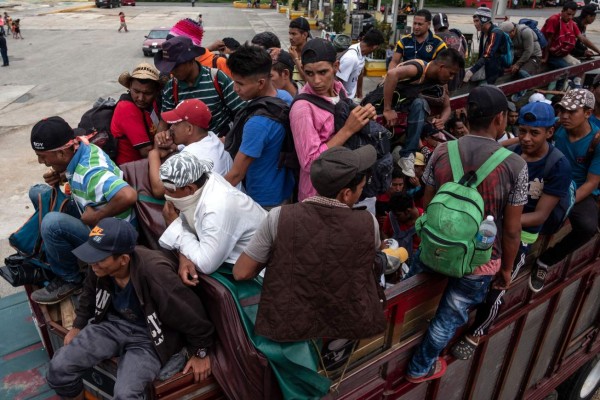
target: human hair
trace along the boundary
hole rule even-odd
[[[341,189],[342,190],[347,188],[354,192],[356,191],[358,186],[363,180],[367,175],[367,173],[365,172],[358,172],[352,180]]]
[[[284,70],[288,70],[290,78],[291,79],[293,72],[294,68],[282,62],[277,62],[272,65],[272,69],[273,69],[281,75],[282,74]]]
[[[413,198],[409,195],[405,193],[400,192],[396,192],[391,194],[389,204],[390,211],[395,212],[404,212],[414,207],[414,202]]]
[[[433,61],[435,63],[441,63],[447,66],[456,66],[460,68],[460,69],[464,69],[465,61],[462,55],[456,49],[452,48],[447,48],[440,51],[437,56]]]
[[[577,8],[577,3],[574,1],[567,1],[563,6],[562,11],[571,10],[576,11],[578,7]]]
[[[134,80],[144,85],[152,85],[152,86],[154,90],[158,91],[161,89],[161,85],[160,81],[158,81],[150,79],[145,79],[133,78],[132,76],[131,81],[135,81]]]
[[[267,31],[263,32],[257,34],[252,38],[251,43],[258,46],[264,47],[265,49],[272,48],[281,48],[281,44],[279,38],[272,32]]]
[[[377,46],[383,43],[385,40],[383,35],[382,32],[376,29],[372,28],[366,32],[361,41],[370,46]]]
[[[223,42],[226,47],[233,51],[236,51],[241,46],[239,42],[235,39],[230,37],[226,37],[222,39]]]
[[[418,10],[415,14],[415,17],[419,16],[424,17],[426,22],[431,22],[432,18],[432,15],[430,11],[426,9],[420,9],[422,10]]]
[[[235,52],[230,55],[227,61],[227,65],[233,74],[239,75],[243,77],[258,76],[269,76],[271,71],[272,61],[270,54],[264,49],[258,46],[250,44],[244,44],[238,48]]]
[[[473,131],[478,131],[488,129],[493,121],[497,114],[490,116],[485,116],[471,117],[471,115],[476,112],[479,107],[476,103],[471,103],[467,111],[467,116],[469,128]],[[507,112],[506,110],[501,113],[506,114]]]
[[[396,166],[394,166],[392,173],[392,180],[394,179],[401,178],[405,178],[405,176],[400,168]]]

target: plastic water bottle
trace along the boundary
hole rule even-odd
[[[481,223],[480,227],[476,237],[476,248],[482,250],[486,250],[492,247],[497,233],[497,228],[494,222],[494,216],[488,215],[485,220]]]

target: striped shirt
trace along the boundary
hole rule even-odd
[[[71,188],[71,195],[83,213],[87,206],[100,207],[106,204],[116,195],[119,190],[128,185],[123,179],[123,173],[111,159],[97,146],[93,144],[87,145],[81,142],[66,170],[66,175]],[[131,222],[133,218],[133,212],[131,208],[114,217]]]
[[[217,71],[217,82],[222,90],[223,98],[223,102],[216,89],[211,74],[210,68],[205,67],[200,65],[200,72],[194,84],[190,85],[184,81],[177,81],[178,95],[178,101],[195,98],[204,102],[211,111],[212,117],[208,131],[212,131],[220,136],[229,131],[229,123],[232,122],[236,111],[244,106],[245,102],[240,99],[233,89],[233,81],[225,74],[221,71]],[[163,91],[162,106],[162,112],[168,111],[174,109],[176,105],[173,93],[173,83],[174,77],[167,82]]]
[[[415,59],[420,59],[424,61],[429,62],[436,58],[437,54],[443,49],[447,48],[447,46],[443,39],[429,31],[428,36],[422,43],[418,43],[414,37],[414,34],[404,35],[397,43],[396,48],[396,52],[402,54],[402,60],[405,61]]]

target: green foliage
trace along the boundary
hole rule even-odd
[[[346,14],[346,12],[343,6],[341,5],[336,5],[333,11],[333,15],[332,26],[334,32],[338,33],[342,33],[344,30]]]

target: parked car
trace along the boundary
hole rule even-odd
[[[122,5],[126,6],[126,5],[130,6],[134,6],[136,5],[136,1],[134,0],[122,0]]]
[[[166,27],[158,27],[153,29],[144,37],[146,38],[143,43],[142,48],[144,56],[151,56],[156,53],[162,48],[162,43],[166,40],[168,33],[169,35],[170,28]]]
[[[101,8],[103,7],[110,8],[114,8],[121,7],[121,0],[96,0],[95,3],[97,8]]]

